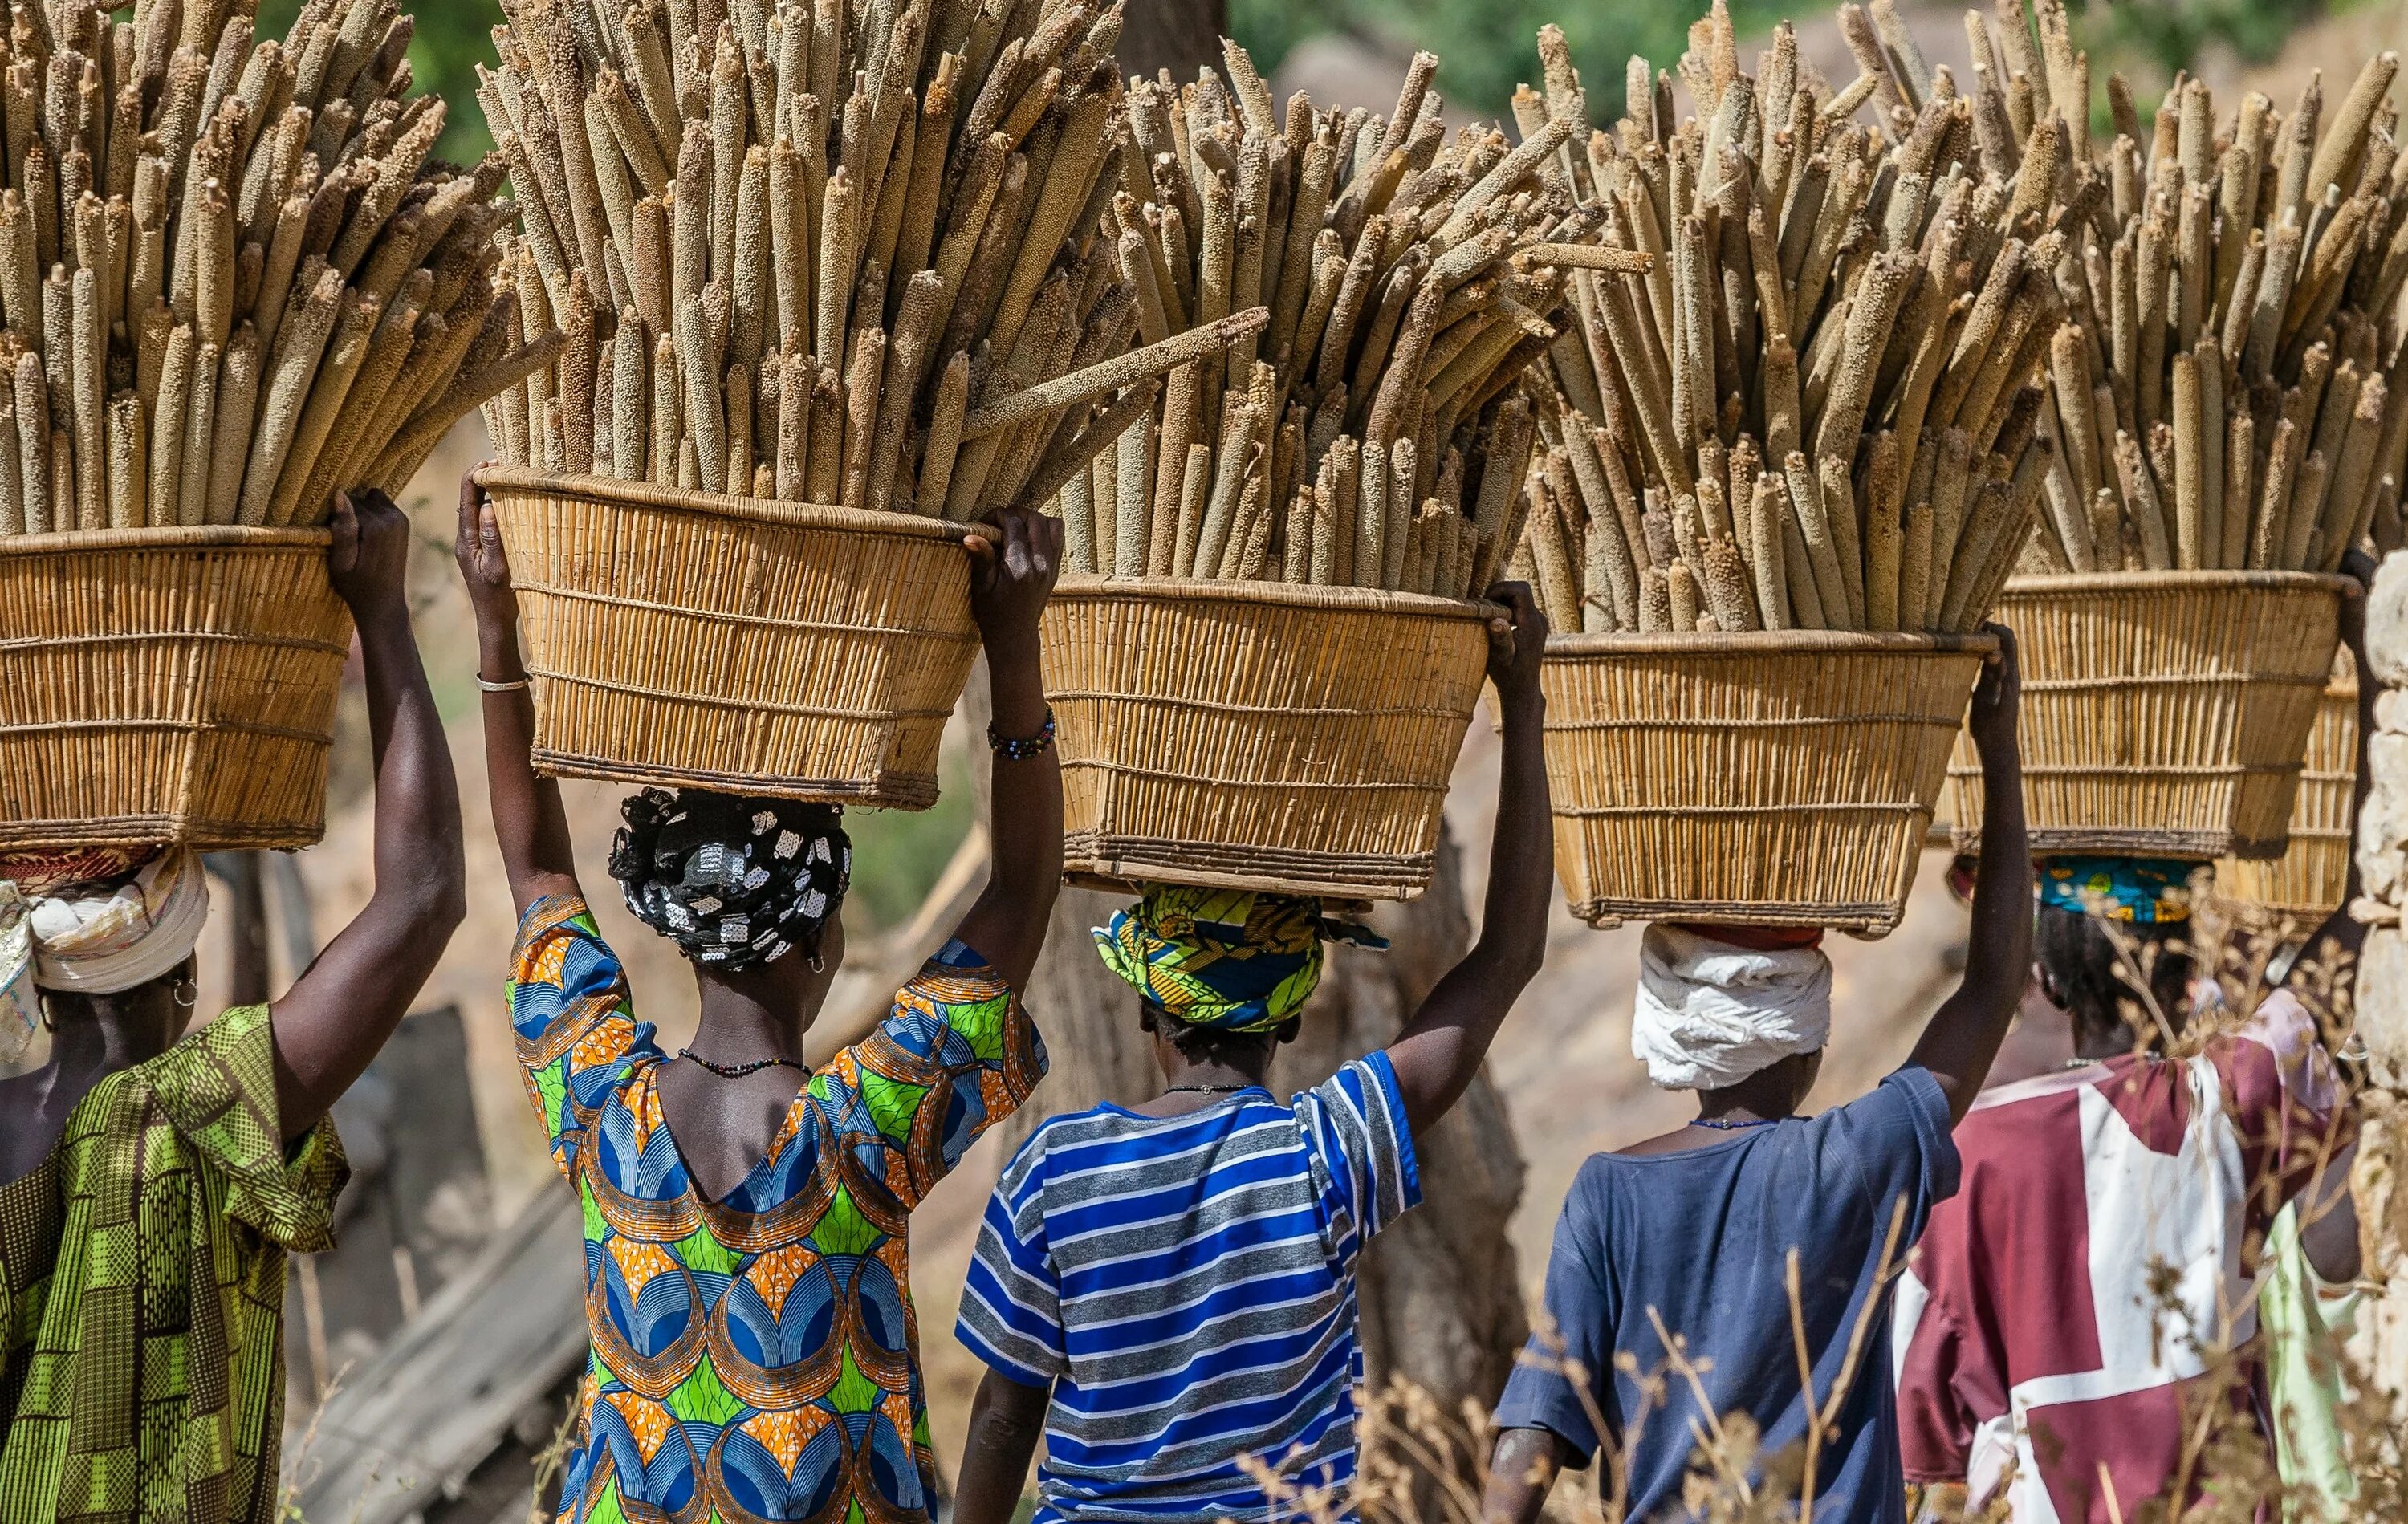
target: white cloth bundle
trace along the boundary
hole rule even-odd
[[[1786,1057],[1820,1049],[1828,1040],[1830,1014],[1831,966],[1819,948],[1753,950],[1658,922],[1644,932],[1632,1031],[1633,1053],[1646,1064],[1652,1081],[1660,1088],[1708,1090],[1727,1087]]]
[[[174,970],[191,955],[208,911],[208,894],[200,857],[187,848],[172,848],[160,854],[131,877],[110,889],[91,888],[56,895],[27,897],[13,881],[0,879],[0,1060],[22,1053],[36,1018],[36,987],[101,995],[129,990]]]

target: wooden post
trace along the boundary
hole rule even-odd
[[[228,892],[227,920],[230,948],[228,1004],[237,1006],[264,1004],[271,998],[267,920],[260,852],[244,851],[207,853],[204,861],[206,869],[219,879]]]

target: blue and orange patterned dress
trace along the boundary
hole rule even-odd
[[[756,1519],[885,1524],[926,1518],[934,1475],[908,1274],[907,1216],[986,1128],[1016,1109],[1045,1071],[1043,1048],[1015,993],[968,947],[953,941],[901,990],[882,1027],[810,1075],[766,1157],[724,1202],[710,1202],[689,1177],[663,1116],[656,1082],[663,1059],[650,1024],[636,1021],[622,969],[580,898],[539,900],[521,924],[509,995],[521,1061],[557,1163],[583,1203],[588,1318],[595,1342],[558,1517],[579,1524],[750,1524]]]

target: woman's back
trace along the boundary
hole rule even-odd
[[[564,1479],[562,1517],[606,1517],[627,1502],[676,1515],[708,1506],[731,1518],[840,1517],[853,1500],[871,1517],[920,1517],[928,1508],[931,1465],[908,1285],[907,1215],[985,1128],[1018,1104],[1043,1072],[1041,1049],[1014,993],[968,947],[953,942],[898,993],[889,1019],[795,1090],[774,1137],[742,1179],[714,1198],[698,1185],[663,1112],[664,1056],[634,1015],[621,968],[579,898],[539,900],[523,920],[512,988],[513,1020],[530,1090],[561,1168],[584,1201],[588,1308],[595,1353],[580,1432]]]
[[[1254,1459],[1298,1485],[1342,1494],[1354,1473],[1354,1389],[1362,1380],[1353,1273],[1364,1241],[1418,1199],[1411,1137],[1386,1055],[1374,1053],[1287,1104],[1256,1088],[1201,1110],[1154,1118],[1109,1104],[1048,1121],[1008,1166],[990,1208],[964,1295],[961,1335],[988,1365],[1027,1385],[1053,1384],[1040,1519],[1260,1517],[1265,1492],[1240,1458]]]

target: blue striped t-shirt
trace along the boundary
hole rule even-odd
[[[1412,1145],[1390,1061],[1376,1051],[1284,1105],[1258,1088],[1188,1115],[1156,1119],[1110,1104],[1049,1120],[1010,1161],[988,1206],[962,1303],[957,1336],[999,1374],[1028,1386],[1052,1386],[1038,1521],[1262,1518],[1271,1503],[1240,1463],[1246,1456],[1344,1506],[1354,1474],[1354,1389],[1362,1381],[1354,1270],[1364,1241],[1420,1200]]]

